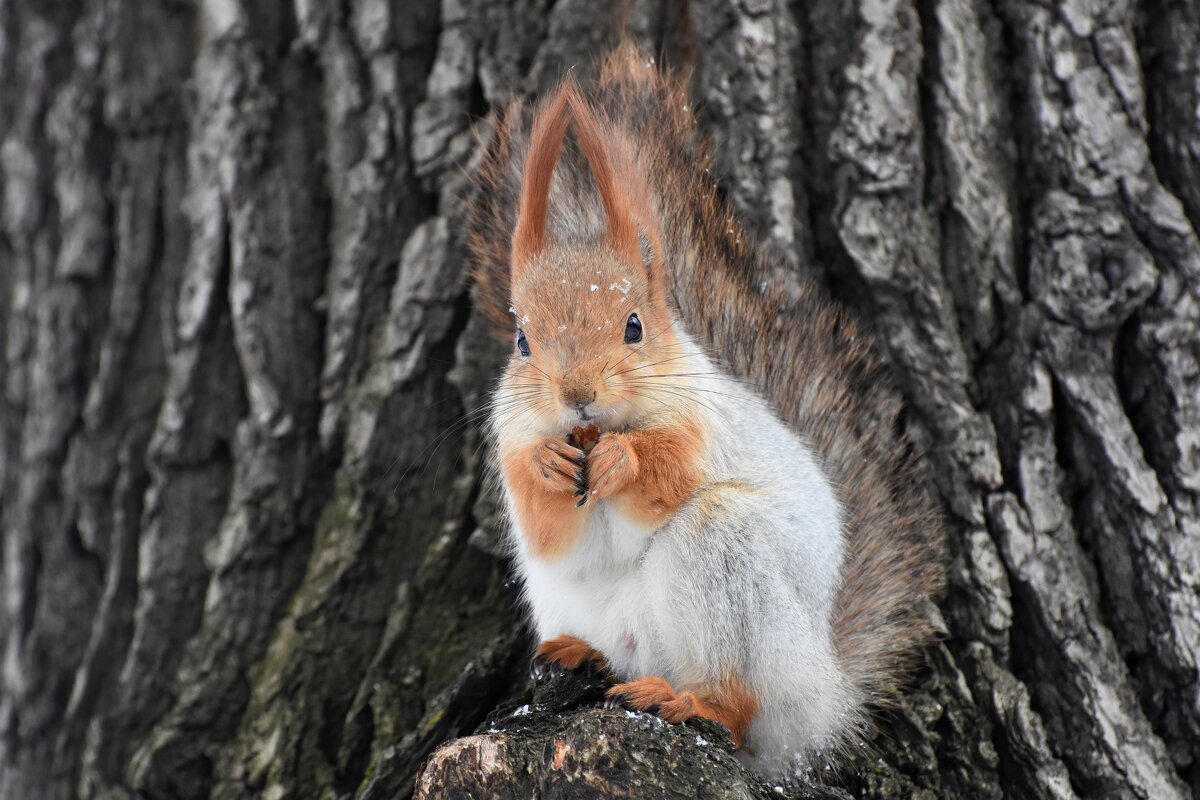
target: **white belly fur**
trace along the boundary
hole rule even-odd
[[[589,524],[581,536],[581,547],[555,561],[544,561],[521,555],[526,597],[531,606],[539,637],[544,640],[561,635],[573,635],[585,640],[605,654],[618,676],[627,677],[654,672],[664,666],[653,655],[654,638],[642,575],[637,564],[651,540],[652,530],[621,515],[607,501],[597,501]]]

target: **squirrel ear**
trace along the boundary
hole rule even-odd
[[[592,107],[573,86],[567,87],[578,144],[590,168],[607,220],[606,240],[619,255],[631,264],[642,264],[642,251],[638,229],[635,196],[619,182],[618,166],[627,173],[630,168],[629,160],[621,145],[623,140],[614,130],[605,130]]]
[[[536,111],[523,170],[517,216],[511,247],[512,278],[514,283],[531,260],[545,248],[547,241],[549,194],[557,161],[569,124],[573,124],[579,146],[589,166],[605,213],[607,225],[605,239],[618,255],[631,265],[645,268],[652,284],[661,279],[661,239],[655,226],[646,188],[636,175],[627,141],[621,133],[603,125],[596,112],[579,91],[573,79],[568,77],[557,91]]]
[[[554,171],[569,122],[568,111],[569,97],[574,90],[573,81],[569,80],[536,112],[523,171],[517,216],[511,247],[511,263],[514,283],[521,270],[546,246],[548,199]]]

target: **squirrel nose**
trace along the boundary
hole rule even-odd
[[[563,384],[560,393],[562,401],[565,405],[581,411],[596,399],[596,391],[594,386],[589,383],[568,381]]]
[[[596,398],[594,390],[583,396],[574,396],[570,398],[564,397],[564,404],[576,410],[581,411],[585,410]]]

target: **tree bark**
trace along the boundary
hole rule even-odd
[[[672,65],[691,69],[699,118],[716,143],[723,187],[774,256],[772,266],[817,282],[870,323],[895,374],[949,530],[943,640],[929,649],[910,696],[836,778],[793,789],[795,796],[1184,798],[1200,791],[1200,6],[1190,0],[1082,2],[1031,0],[627,0],[353,0],[337,3],[230,0],[0,0],[0,646],[0,798],[474,797],[779,796],[736,764],[717,725],[668,726],[597,706],[595,683],[569,675],[532,688],[525,674],[531,647],[499,539],[494,486],[485,480],[480,405],[503,357],[468,302],[461,198],[488,110],[589,66],[620,29]]]

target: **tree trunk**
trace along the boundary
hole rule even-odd
[[[232,0],[0,0],[0,588],[0,798],[380,798],[456,796],[778,796],[735,764],[716,725],[656,726],[648,717],[598,709],[591,682],[559,677],[531,693],[525,671],[531,646],[498,542],[493,487],[483,481],[480,402],[503,356],[470,309],[460,200],[485,113],[511,96],[547,87],[572,66],[582,75],[623,23],[637,43],[694,72],[694,99],[716,144],[724,188],[784,268],[818,282],[873,325],[904,394],[949,530],[945,631],[908,698],[829,789],[798,789],[801,795],[1184,798],[1200,790],[1200,6],[1189,0],[1096,3],[1034,0],[630,0],[619,8],[588,0],[350,0],[341,3]],[[416,784],[423,761],[444,740],[479,732],[438,752]]]

